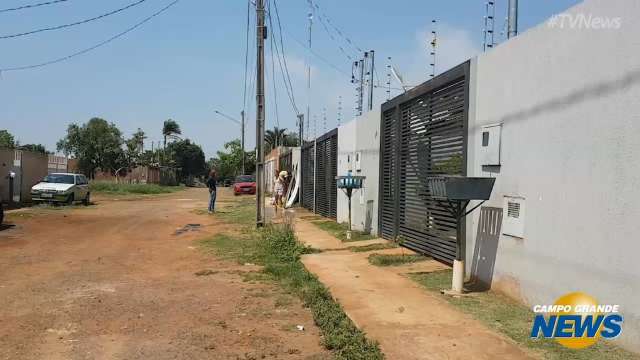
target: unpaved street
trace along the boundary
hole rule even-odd
[[[310,314],[299,302],[274,285],[244,282],[242,272],[257,271],[256,267],[219,260],[199,249],[194,241],[231,228],[212,216],[198,214],[193,210],[206,208],[207,193],[205,189],[190,189],[178,193],[140,200],[96,199],[97,205],[86,208],[55,210],[28,210],[20,216],[12,215],[9,220],[17,226],[0,231],[0,359],[249,359],[272,358],[295,359],[323,359],[331,357],[320,345],[320,337]],[[175,230],[189,224],[201,224],[199,229],[177,234]],[[196,271],[213,270],[209,276],[195,276]],[[234,201],[227,193],[222,193],[220,201]],[[304,325],[304,331],[297,330],[295,325]]]

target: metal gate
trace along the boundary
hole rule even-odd
[[[337,215],[337,185],[335,179],[337,175],[338,134],[338,130],[335,129],[319,137],[316,142],[316,190],[315,195],[316,207],[314,212],[328,218],[336,219]]]
[[[303,145],[301,150],[302,190],[302,206],[307,209],[313,211],[314,207],[314,142],[312,141]]]
[[[440,174],[466,175],[469,61],[387,102],[382,105],[380,175],[380,234],[387,239],[403,238],[403,246],[450,264],[456,256],[456,231],[458,222],[440,203],[431,198],[427,185],[427,177]]]
[[[280,171],[286,171],[290,174],[292,174],[292,150],[289,148],[283,148],[283,150],[280,155],[279,160],[279,166],[277,169]]]

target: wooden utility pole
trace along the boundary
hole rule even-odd
[[[265,186],[264,157],[265,108],[264,66],[264,43],[267,36],[265,21],[265,9],[264,0],[256,0],[257,32],[257,68],[256,91],[256,108],[257,112],[256,119],[256,181],[257,185],[256,198],[256,226],[261,227],[265,225],[265,206],[264,202]]]

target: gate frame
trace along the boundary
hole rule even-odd
[[[318,193],[317,189],[318,179],[318,144],[322,143],[326,140],[331,138],[335,136],[336,140],[336,148],[338,145],[338,128],[334,128],[315,139],[315,143],[314,150],[315,151],[314,158],[314,213],[318,214],[317,206],[318,200]],[[338,161],[338,156],[339,148],[336,152],[335,163],[334,165],[337,171]],[[336,187],[336,210],[336,220],[337,218],[337,185],[333,179],[333,183]]]
[[[379,178],[378,211],[378,218],[382,220],[383,183],[384,179],[383,174],[383,148],[385,135],[384,128],[384,114],[390,110],[394,110],[394,116],[397,121],[396,130],[399,135],[401,126],[400,115],[400,106],[416,98],[437,90],[463,77],[465,82],[464,91],[463,122],[463,143],[462,156],[463,158],[462,175],[466,176],[468,172],[468,153],[469,123],[471,60],[468,60],[463,63],[456,66],[432,79],[425,82],[386,102],[381,105],[379,170],[380,174]],[[394,187],[394,191],[396,195],[394,201],[394,228],[393,230],[394,238],[397,238],[399,227],[400,198],[399,194],[400,174],[400,156],[401,151],[396,151],[395,160],[397,165],[394,170],[396,181]],[[457,224],[458,228],[457,232],[461,237],[456,243],[460,244],[460,249],[455,249],[461,253],[464,259],[466,255],[466,219],[462,217]],[[378,233],[382,234],[383,221],[378,221]]]

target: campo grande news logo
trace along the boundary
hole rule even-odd
[[[558,298],[553,305],[534,305],[533,310],[536,315],[534,319],[530,338],[553,338],[559,343],[567,348],[578,349],[586,348],[595,344],[600,338],[611,339],[618,337],[622,331],[623,317],[620,313],[619,305],[611,305],[599,304],[593,297],[581,292],[573,292]]]

